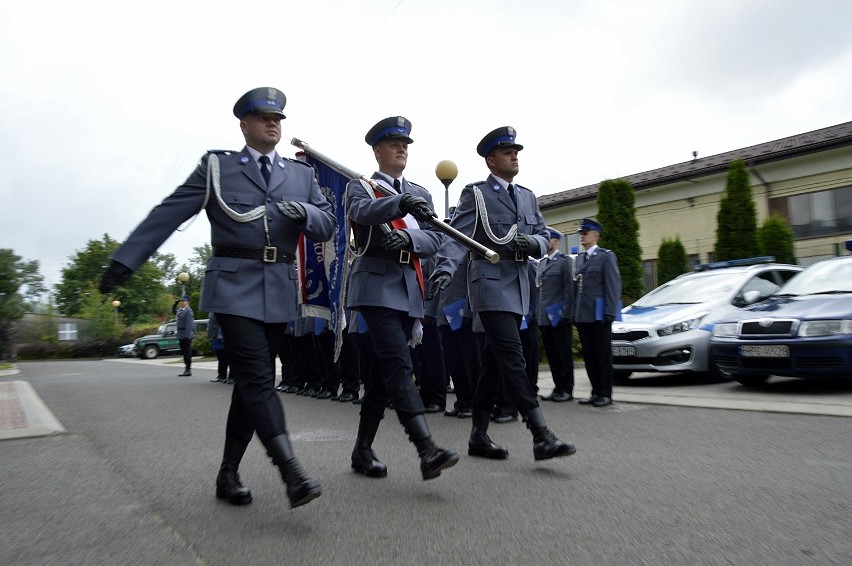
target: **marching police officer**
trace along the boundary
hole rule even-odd
[[[574,445],[559,440],[547,427],[533,386],[527,377],[519,327],[523,316],[529,312],[530,290],[527,256],[540,257],[547,248],[548,233],[533,192],[512,182],[519,170],[517,153],[524,148],[515,141],[516,133],[512,127],[500,127],[488,133],[477,146],[477,153],[483,158],[491,173],[485,181],[471,184],[464,188],[451,223],[454,228],[499,253],[500,259],[496,264],[472,252],[468,270],[469,299],[472,311],[479,315],[486,334],[484,356],[492,356],[500,376],[480,371],[475,394],[472,429],[468,445],[470,455],[496,459],[506,459],[508,451],[491,440],[487,433],[491,409],[497,399],[500,378],[532,433],[534,458],[540,460],[573,454],[576,450]],[[430,283],[429,295],[433,296],[448,285],[467,249],[454,240],[446,238],[438,254],[438,263]]]
[[[585,251],[577,256],[575,275],[575,306],[574,317],[582,347],[586,370],[593,388],[590,397],[580,400],[579,404],[603,407],[612,404],[612,380],[611,325],[620,312],[621,278],[615,253],[597,245],[604,226],[593,220],[585,218],[580,221],[579,230],[580,242]]]
[[[421,472],[424,480],[438,477],[443,470],[457,464],[459,457],[455,451],[436,447],[425,417],[423,402],[412,380],[413,367],[409,344],[416,342],[418,319],[424,318],[424,284],[420,259],[436,254],[442,235],[425,222],[435,215],[430,194],[426,189],[402,177],[407,161],[411,122],[401,116],[387,118],[374,125],[365,136],[365,141],[372,147],[379,169],[372,177],[373,182],[381,185],[392,194],[386,197],[365,181],[353,180],[346,187],[348,217],[352,223],[357,250],[351,273],[346,306],[361,314],[367,325],[367,333],[375,360],[366,379],[356,444],[352,454],[352,469],[371,477],[387,476],[387,468],[376,456],[372,444],[388,400],[392,402],[399,419],[415,446],[421,459]]]
[[[227,420],[223,460],[216,482],[216,496],[234,505],[251,503],[251,492],[239,481],[238,466],[253,434],[257,434],[285,481],[291,508],[302,505],[321,495],[320,485],[304,473],[296,459],[287,432],[282,406],[275,392],[275,359],[287,322],[296,319],[298,310],[294,254],[300,233],[318,242],[332,237],[336,223],[331,206],[318,187],[313,168],[301,161],[282,158],[275,149],[281,138],[281,121],[286,98],[279,89],[265,87],[251,90],[237,101],[232,111],[239,122],[246,145],[240,152],[208,152],[186,181],[154,208],[111,257],[111,264],[103,276],[99,290],[105,294],[126,280],[170,235],[175,228],[205,207],[211,227],[212,256],[207,263],[200,308],[215,313],[221,326],[236,381]]]

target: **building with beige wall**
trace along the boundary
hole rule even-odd
[[[824,258],[845,253],[844,242],[852,237],[852,121],[826,128],[624,177],[634,187],[636,211],[645,277],[646,290],[656,286],[656,263],[658,249],[663,239],[680,237],[693,264],[713,261],[719,203],[724,194],[728,167],[731,161],[741,157],[748,166],[759,226],[772,213],[781,214],[794,231],[796,257],[802,266]],[[596,199],[598,184],[538,197],[538,203],[547,224],[567,234],[562,246],[567,251],[579,244],[575,231],[580,219],[597,215]]]

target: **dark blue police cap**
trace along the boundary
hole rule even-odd
[[[561,240],[562,236],[562,233],[554,228],[548,226],[547,229],[548,230],[550,234],[550,238],[553,239]]]
[[[270,87],[261,87],[252,90],[243,95],[235,104],[233,110],[234,115],[240,120],[250,113],[272,113],[284,118],[283,108],[286,104],[286,96],[280,90]]]
[[[373,148],[380,140],[388,138],[402,138],[406,143],[410,144],[414,142],[410,137],[412,126],[411,122],[402,116],[389,117],[382,120],[375,124],[368,132],[365,137],[365,142]]]
[[[580,232],[590,230],[594,230],[601,233],[603,228],[601,224],[591,219],[585,218],[580,221],[577,232]]]
[[[498,147],[513,147],[519,151],[523,149],[522,145],[515,143],[516,132],[513,127],[508,126],[495,129],[488,134],[481,140],[477,146],[477,153],[482,157],[487,157],[492,150]]]
[[[188,296],[185,295],[180,298],[181,301],[187,301],[187,303],[190,299],[189,296]]]

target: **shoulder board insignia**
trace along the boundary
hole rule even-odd
[[[232,153],[236,153],[232,150],[218,149],[212,149],[207,151],[208,154],[214,153],[216,154],[220,154],[229,155]]]
[[[598,250],[603,253],[611,253],[611,251],[610,249],[600,248],[599,246]]]
[[[297,159],[286,157],[282,157],[281,159],[287,162],[296,163],[307,167],[312,168],[314,167],[310,164],[304,161]]]
[[[421,188],[428,191],[426,188],[416,183],[409,181],[407,182],[413,186],[415,186]]]

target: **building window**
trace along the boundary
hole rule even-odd
[[[779,213],[787,220],[793,232],[795,238],[803,238],[825,236],[847,233],[852,230],[852,186],[842,188],[777,198],[770,201],[770,211]]]
[[[61,341],[77,340],[78,336],[78,332],[77,323],[58,323],[58,340]]]
[[[689,271],[693,271],[700,263],[700,258],[699,254],[689,254],[687,260],[687,266]]]

